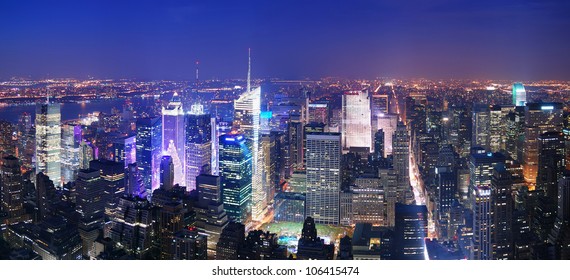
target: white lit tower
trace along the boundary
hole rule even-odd
[[[48,94],[48,98],[46,103],[38,103],[36,110],[35,124],[36,126],[35,169],[37,175],[41,172],[48,176],[54,183],[56,187],[60,187],[62,182],[61,169],[61,108],[59,103],[50,103]]]
[[[164,155],[171,155],[174,166],[174,184],[185,185],[185,145],[184,112],[180,98],[177,93],[175,93],[167,106],[162,108],[162,133],[163,137],[162,142],[162,149]]]
[[[233,127],[237,132],[242,134],[246,137],[248,146],[252,153],[253,170],[252,187],[252,221],[261,221],[267,207],[267,204],[264,198],[266,197],[262,183],[262,174],[263,176],[262,163],[263,155],[259,145],[260,139],[260,125],[261,103],[261,87],[251,88],[251,56],[249,56],[248,63],[248,75],[246,92],[240,95],[238,99],[234,101],[234,120]]]

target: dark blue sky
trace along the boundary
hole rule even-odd
[[[239,1],[121,1],[117,0],[53,1],[1,0],[0,7],[0,79],[15,76],[85,78],[89,74],[99,78],[192,79],[195,71],[194,61],[199,58],[201,78],[240,78],[246,75],[248,46],[253,50],[253,77],[276,77],[291,78],[335,76],[373,78],[378,76],[444,78],[544,79],[570,79],[570,1],[536,0],[386,0],[355,0],[335,1],[329,0]]]

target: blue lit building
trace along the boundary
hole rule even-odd
[[[220,148],[219,153],[220,174],[222,190],[222,198],[225,209],[230,219],[237,222],[246,224],[251,218],[252,182],[252,154],[247,146],[245,137],[240,134],[227,134],[220,136],[219,141]]]
[[[525,106],[526,104],[527,99],[526,95],[526,91],[522,83],[514,83],[512,87],[512,97],[513,105],[518,106]]]
[[[137,128],[136,141],[136,159],[138,168],[143,179],[143,184],[148,194],[152,194],[152,190],[159,188],[160,183],[159,176],[159,169],[162,153],[161,149],[162,145],[162,125],[161,118],[144,118],[137,120],[136,124]]]

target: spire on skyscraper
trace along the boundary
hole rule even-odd
[[[251,88],[251,54],[251,50],[252,49],[248,48],[248,66],[247,83],[247,92],[250,92]]]

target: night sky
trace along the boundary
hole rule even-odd
[[[382,1],[366,0],[322,1],[318,0],[250,1],[233,0],[229,1],[121,1],[117,0],[55,1],[1,0],[0,6],[0,79],[14,76],[38,78],[53,77],[68,77],[85,78],[89,75],[99,78],[194,79],[195,61],[199,58],[201,78],[245,78],[247,67],[247,49],[251,46],[253,59],[253,77],[312,78],[331,76],[372,78],[376,77],[483,78],[524,80],[537,79],[570,79],[570,1],[536,0],[396,0]]]

